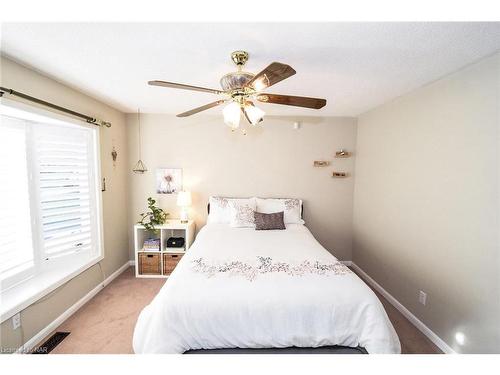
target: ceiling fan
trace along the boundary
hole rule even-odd
[[[242,114],[251,125],[256,125],[262,122],[265,112],[254,105],[254,100],[265,103],[278,104],[316,109],[320,109],[326,105],[326,100],[317,98],[284,95],[278,94],[262,93],[263,90],[295,74],[295,70],[287,64],[276,62],[272,63],[256,75],[242,70],[249,57],[247,51],[236,51],[231,54],[232,61],[236,64],[238,70],[223,76],[220,81],[222,90],[201,87],[158,80],[148,81],[149,85],[205,92],[226,96],[224,98],[191,110],[178,114],[177,117],[186,117],[220,105],[229,102],[223,110],[224,122],[234,130],[238,128]]]

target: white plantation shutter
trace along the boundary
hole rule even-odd
[[[89,143],[91,135],[87,129],[67,129],[63,132],[52,129],[46,126],[41,126],[35,129],[34,143],[36,152],[36,172],[38,181],[40,209],[42,246],[45,259],[75,253],[90,252],[94,238],[91,226],[91,208],[93,199],[91,192],[93,163]]]
[[[5,115],[6,108],[1,103],[0,128],[0,279],[2,291],[27,278],[55,274],[62,279],[76,270],[82,270],[102,258],[101,235],[100,199],[97,128],[77,125],[64,121],[38,115],[35,120],[31,113],[19,110],[10,116]]]

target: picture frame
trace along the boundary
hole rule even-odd
[[[182,168],[157,168],[156,173],[156,194],[175,194],[182,190]]]

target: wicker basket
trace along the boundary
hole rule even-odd
[[[139,256],[139,274],[144,275],[160,275],[161,271],[160,254],[140,253]]]
[[[183,255],[182,253],[166,253],[164,254],[163,255],[163,275],[167,275],[171,274],[174,269],[177,265]]]

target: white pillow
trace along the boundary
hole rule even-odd
[[[256,198],[256,207],[257,212],[266,213],[272,213],[284,211],[284,224],[305,224],[304,220],[302,220],[301,216],[302,206],[302,202],[300,199],[288,198],[279,199],[275,198],[264,199],[262,198]]]
[[[254,198],[249,199],[235,199],[229,201],[230,214],[231,215],[230,222],[230,227],[255,227],[254,214],[255,209],[256,211],[256,202]]]
[[[229,224],[231,220],[231,214],[229,204],[232,201],[236,201],[249,202],[255,206],[255,198],[231,198],[215,196],[209,196],[210,212],[207,221],[209,223],[218,223]]]
[[[211,196],[209,199],[210,211],[208,217],[208,223],[224,223],[228,224],[230,221],[229,203],[229,199],[224,197],[215,197]]]

